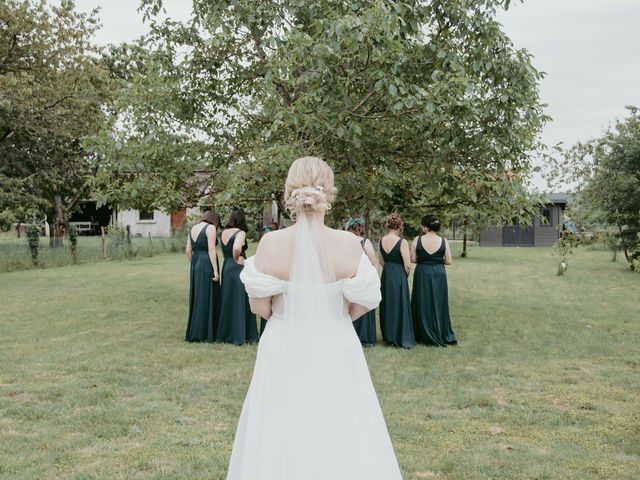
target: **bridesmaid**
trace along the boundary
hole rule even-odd
[[[251,313],[247,294],[244,285],[240,280],[239,276],[243,268],[247,250],[246,233],[248,229],[243,209],[234,209],[229,218],[221,235],[221,239],[224,262],[222,271],[221,306],[220,319],[216,337],[217,341],[241,345],[247,342],[256,342],[258,338],[256,316]]]
[[[415,238],[412,245],[411,259],[417,266],[414,273],[412,297],[412,313],[416,338],[419,343],[442,346],[455,345],[457,341],[451,326],[448,302],[448,289],[445,265],[452,265],[452,258],[450,248],[446,239],[440,237],[437,232],[441,229],[441,222],[433,215],[426,215],[421,221],[423,234]]]
[[[408,275],[410,271],[410,255],[408,242],[400,237],[403,225],[401,215],[394,213],[388,217],[387,222],[388,233],[380,241],[379,246],[383,268],[381,279],[381,286],[382,300],[380,304],[380,323],[382,335],[385,344],[399,347],[410,348],[416,345],[411,315],[411,308],[409,296]]]
[[[367,347],[376,345],[376,318],[375,309],[370,311],[354,321],[353,324],[362,345]],[[365,253],[373,265],[377,267],[377,260],[373,246],[369,240],[364,237],[364,219],[361,217],[350,217],[346,224],[346,230],[361,238],[360,243]]]
[[[188,236],[186,244],[186,254],[190,263],[189,318],[185,336],[185,340],[191,342],[214,342],[219,320],[220,308],[220,283],[219,268],[216,247],[217,242],[216,229],[220,227],[219,215],[210,210],[203,212],[200,222],[193,226]]]
[[[275,230],[279,230],[279,224],[276,222],[270,222],[268,223],[263,225],[263,234],[265,234]],[[261,337],[266,327],[267,321],[267,319],[263,318],[260,317],[260,324],[259,337]]]

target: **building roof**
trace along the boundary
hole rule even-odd
[[[570,193],[558,192],[556,193],[551,193],[547,195],[547,198],[550,203],[557,204],[565,204],[571,203],[573,199],[573,195]]]

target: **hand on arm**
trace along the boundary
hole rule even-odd
[[[411,261],[409,248],[408,243],[404,238],[401,242],[401,253],[405,270],[407,275],[409,275],[411,268]]]
[[[377,261],[375,252],[371,243],[368,239],[365,242],[364,249],[365,253],[369,259],[371,261],[372,265],[377,266]]]
[[[243,265],[244,263],[244,257],[241,256],[243,246],[245,242],[246,238],[246,233],[241,230],[236,235],[233,247],[233,255],[234,259],[238,264]]]
[[[219,277],[217,257],[216,244],[216,228],[212,225],[211,227],[207,226],[206,234],[208,245],[208,253],[210,261],[212,266],[213,272],[212,281],[218,281]]]
[[[381,266],[383,267],[384,265],[384,258],[380,250],[381,250],[381,240],[379,240],[378,245],[378,258]]]
[[[265,297],[263,298],[249,298],[250,308],[253,313],[263,318],[267,319],[271,317],[272,313],[272,297]],[[264,263],[266,259],[270,258],[269,252],[269,248],[270,239],[269,234],[263,236],[258,245],[254,256],[256,269],[267,274]]]
[[[410,253],[410,259],[412,263],[417,263],[417,253],[416,251],[417,247],[417,243],[419,238],[417,235],[413,240]]]

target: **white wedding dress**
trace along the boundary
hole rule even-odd
[[[244,404],[237,429],[226,480],[393,480],[402,478],[377,397],[370,376],[362,348],[347,311],[349,301],[373,309],[380,302],[380,283],[377,271],[363,252],[354,278],[336,280],[327,260],[318,225],[303,215],[298,219],[290,280],[286,281],[260,272],[256,269],[253,256],[247,259],[241,277],[249,296],[255,298],[273,297],[274,312],[260,340],[253,376]]]

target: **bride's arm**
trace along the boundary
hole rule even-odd
[[[267,297],[265,298],[249,298],[249,301],[251,312],[263,318],[268,319],[272,316],[272,297]]]
[[[349,315],[353,321],[357,320],[359,318],[363,315],[370,311],[371,310],[361,305],[354,303],[349,303]]]
[[[266,297],[262,298],[249,298],[250,310],[255,314],[266,319],[270,318],[272,314],[272,297]],[[265,260],[266,251],[268,251],[268,245],[270,240],[268,235],[264,235],[258,244],[255,255],[256,267],[262,271],[263,263]]]

